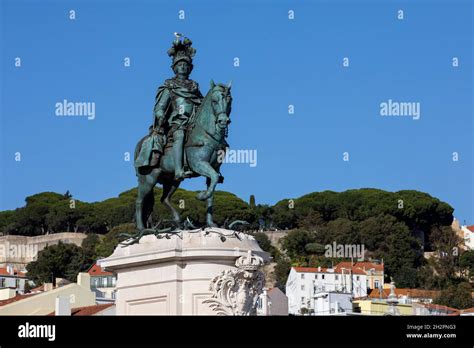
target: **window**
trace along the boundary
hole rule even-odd
[[[379,287],[379,280],[375,280],[374,282],[374,286],[377,290]]]
[[[322,278],[323,279],[325,279],[325,275],[323,273]]]
[[[0,288],[4,288],[5,286],[5,278],[0,278]]]
[[[359,281],[360,280],[360,276],[356,276],[356,281]]]
[[[316,273],[315,275],[315,279],[318,279],[318,275]]]
[[[305,279],[305,275],[303,274],[301,274],[301,279]]]
[[[16,278],[15,285],[16,289],[19,289],[20,287],[20,279]]]
[[[305,302],[305,297],[301,297],[301,303],[304,304]]]
[[[301,285],[301,290],[304,291],[305,289],[305,285]]]
[[[335,279],[336,281],[340,279],[339,278],[338,275],[335,275]]]

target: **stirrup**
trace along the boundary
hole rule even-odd
[[[175,180],[182,180],[192,177],[192,175],[195,173],[191,171],[185,171],[183,170],[180,176],[181,177],[177,177],[175,174]]]

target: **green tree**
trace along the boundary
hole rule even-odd
[[[474,274],[474,250],[469,250],[471,251],[466,251],[461,254],[459,261],[459,265],[463,270],[467,271],[469,276],[473,276]]]
[[[370,217],[360,222],[359,227],[361,242],[365,247],[367,249],[373,251],[379,250],[384,248],[387,236],[393,233],[400,228],[400,224],[398,220],[393,216],[384,214],[386,215],[379,215],[375,217]]]
[[[287,258],[283,256],[277,259],[277,263],[275,266],[274,270],[276,281],[276,286],[285,293],[287,279],[291,268],[291,261]]]
[[[397,287],[416,287],[416,273],[415,269],[417,266],[417,249],[421,250],[417,240],[411,236],[407,226],[402,221],[393,225],[391,233],[386,238],[386,242],[381,252],[381,256],[384,260],[385,266],[385,273],[387,277],[393,277]]]
[[[252,194],[251,196],[250,194],[249,205],[251,208],[255,208],[256,204],[255,200],[255,196]]]
[[[271,242],[267,235],[265,233],[261,232],[258,232],[253,234],[254,237],[258,243],[261,249],[267,252],[271,252],[273,247],[272,248]]]
[[[252,209],[254,213],[255,219],[254,223],[249,226],[250,228],[255,230],[258,229],[268,230],[274,227],[273,216],[273,209],[271,206],[267,205],[263,205],[259,204],[260,205],[257,205]]]
[[[308,230],[315,230],[320,227],[325,225],[324,224],[324,220],[320,212],[316,211],[312,209],[306,214],[298,218],[297,222],[297,226],[300,228]]]
[[[458,309],[464,309],[469,308],[473,306],[472,295],[471,296],[472,289],[471,285],[467,281],[456,286],[453,285],[442,291],[439,297],[434,300],[434,303]]]
[[[81,246],[84,252],[87,259],[92,260],[96,260],[98,256],[96,250],[101,241],[99,235],[94,233],[89,233],[83,241]]]
[[[309,243],[305,245],[305,250],[307,254],[324,255],[325,253],[325,247],[323,244],[317,243]]]
[[[438,257],[434,266],[436,272],[441,278],[446,280],[448,284],[453,284],[457,282],[459,267],[459,251],[458,247],[462,240],[450,226],[437,226],[432,228],[429,239],[430,243],[437,253]]]
[[[280,239],[281,246],[291,260],[295,260],[302,256],[308,255],[306,249],[306,245],[312,243],[316,242],[316,237],[314,233],[304,230],[298,229],[291,231],[285,236]]]
[[[330,244],[334,242],[341,244],[359,244],[360,242],[359,225],[357,221],[352,221],[345,218],[338,218],[334,220],[329,222],[325,226],[321,227],[315,232],[318,237],[318,241],[323,244]]]
[[[101,240],[95,247],[95,251],[97,258],[104,258],[110,256],[113,252],[120,242],[127,238],[120,236],[120,234],[125,233],[132,233],[136,231],[135,225],[132,223],[127,223],[116,226],[109,231]]]
[[[50,282],[58,277],[67,279],[71,281],[76,281],[78,273],[87,269],[91,265],[91,260],[87,258],[82,248],[77,246],[74,244],[65,244],[60,241],[57,245],[49,246],[39,252],[37,260],[32,262],[27,265],[28,276],[37,284],[41,284],[46,282]]]

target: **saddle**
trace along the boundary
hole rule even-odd
[[[161,153],[156,151],[152,151],[150,162],[150,166],[155,166],[159,164],[160,159],[161,155],[164,155],[172,150],[173,142],[173,132],[170,127],[163,136],[164,140],[163,152]],[[188,135],[190,130],[187,125],[185,132],[185,137],[183,141],[183,169],[186,175],[189,176],[193,173],[190,169],[187,158],[186,151],[185,151]]]

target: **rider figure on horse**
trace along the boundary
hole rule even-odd
[[[198,83],[190,79],[189,76],[193,68],[192,59],[196,51],[192,46],[192,42],[187,38],[181,39],[181,34],[175,34],[176,38],[167,53],[172,59],[172,68],[176,76],[168,79],[158,89],[155,100],[153,124],[150,128],[150,136],[142,144],[140,153],[135,162],[135,167],[158,165],[160,156],[164,153],[165,145],[171,143],[175,169],[175,180],[181,180],[189,176],[193,172],[185,172],[183,165],[184,141],[188,124],[195,114],[203,99]]]

